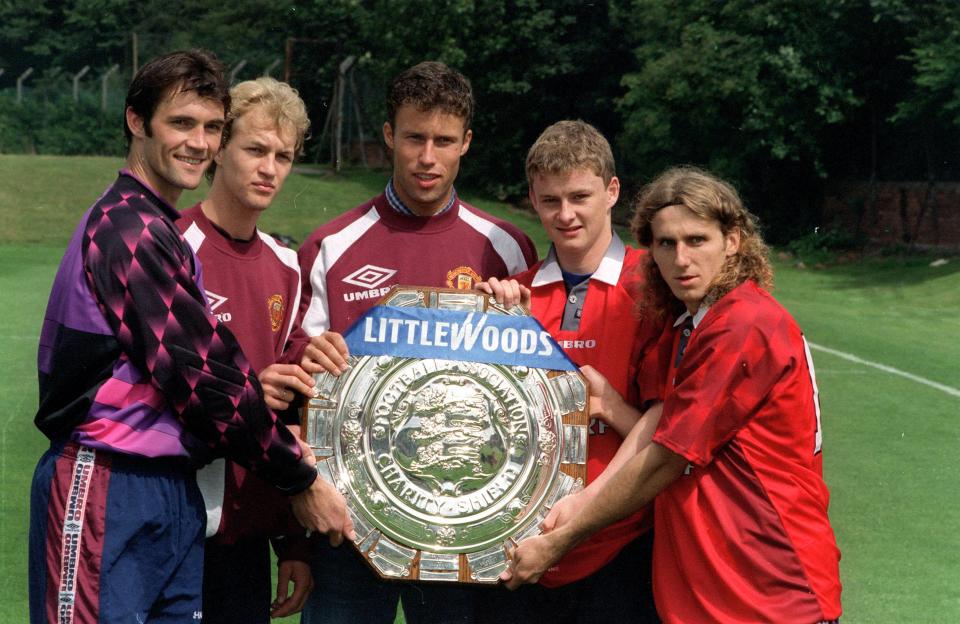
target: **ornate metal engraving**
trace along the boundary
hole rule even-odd
[[[494,583],[507,565],[506,548],[539,531],[539,524],[554,501],[582,485],[586,475],[587,401],[586,382],[579,373],[470,362],[377,356],[350,357],[350,369],[338,378],[324,373],[316,377],[321,396],[310,401],[303,413],[303,434],[318,458],[318,471],[346,495],[357,531],[356,546],[377,572],[387,578],[452,582]],[[440,289],[398,287],[386,295],[381,304],[506,314],[526,314],[519,307],[506,310],[481,293]]]

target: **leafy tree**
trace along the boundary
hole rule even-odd
[[[620,103],[624,123],[623,146],[633,166],[646,177],[671,164],[690,163],[702,165],[736,182],[753,201],[754,208],[779,230],[791,223],[805,224],[816,220],[815,209],[820,180],[827,175],[823,153],[831,132],[846,120],[862,102],[855,89],[857,68],[847,65],[843,54],[856,43],[849,27],[856,3],[825,0],[800,2],[781,0],[715,2],[711,0],[680,1],[636,0],[618,8],[614,18],[625,23],[638,68],[622,77],[627,91]]]
[[[536,0],[489,1],[451,0],[428,3],[415,1],[381,0],[373,2],[358,20],[367,55],[365,65],[381,95],[389,78],[408,66],[424,60],[441,60],[462,71],[473,83],[477,105],[474,122],[475,142],[464,163],[463,180],[508,198],[527,194],[523,168],[526,149],[547,124],[566,117],[583,117],[609,132],[618,130],[618,117],[610,103],[620,92],[619,77],[626,55],[616,29],[611,28],[605,3],[587,4],[572,0],[548,2]]]
[[[366,109],[365,130],[376,137],[384,117],[383,94],[389,79],[402,69],[427,58],[444,61],[471,77],[476,95],[475,143],[464,163],[462,181],[506,198],[526,195],[523,163],[526,149],[546,125],[563,118],[582,118],[598,126],[614,143],[620,177],[633,188],[666,166],[678,163],[699,163],[734,181],[777,238],[791,237],[817,223],[821,196],[835,180],[847,178],[932,180],[960,176],[956,155],[960,140],[960,6],[955,0],[613,0],[588,3],[572,0],[261,0],[225,3],[220,0],[143,0],[133,4],[116,0],[0,0],[0,85],[7,86],[27,67],[34,67],[30,97],[44,105],[43,119],[69,120],[76,115],[92,116],[63,128],[62,140],[11,109],[12,97],[0,97],[0,113],[30,134],[21,142],[6,127],[0,149],[82,150],[105,144],[90,85],[86,106],[69,105],[69,77],[85,65],[91,65],[91,79],[115,63],[122,65],[122,81],[131,75],[135,51],[139,63],[175,48],[204,47],[215,51],[228,67],[247,61],[237,79],[253,78],[284,53],[288,39],[294,40],[288,71],[312,114],[314,136],[321,134],[338,66],[349,54],[359,58],[355,77]]]
[[[960,171],[955,155],[960,147],[960,4],[953,2],[886,0],[874,0],[879,22],[898,26],[909,49],[900,56],[909,66],[909,72],[902,77],[902,83],[913,88],[896,88],[896,95],[899,99],[895,111],[889,118],[901,131],[901,136],[905,137],[912,163],[922,163],[922,169],[906,166],[900,170],[930,180],[956,177]]]
[[[524,162],[527,149],[547,125],[564,118],[581,118],[596,125],[612,137],[620,130],[620,120],[611,104],[622,92],[618,79],[627,67],[628,55],[620,31],[612,26],[604,3],[588,4],[576,1],[550,2],[518,2],[483,3],[484,8],[476,13],[474,31],[467,44],[467,61],[463,69],[476,85],[478,103],[479,155],[474,157],[467,171],[468,179],[480,181],[503,196],[526,195]]]
[[[0,0],[0,67],[5,68],[7,75],[17,75],[49,54],[50,46],[49,37],[37,36],[51,26],[51,18],[54,13],[48,6],[46,2],[33,0]]]

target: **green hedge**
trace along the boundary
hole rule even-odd
[[[101,112],[98,98],[85,93],[76,102],[69,93],[53,95],[32,94],[23,98],[22,104],[18,105],[14,95],[8,92],[0,94],[0,153],[67,155],[92,154],[122,156],[126,150],[123,137],[121,112],[113,106]]]
[[[864,234],[835,229],[816,229],[789,242],[786,247],[799,260],[807,264],[829,264],[836,260],[838,254],[848,251],[860,251],[866,246],[868,239]]]

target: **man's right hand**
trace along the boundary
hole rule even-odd
[[[263,391],[264,400],[268,407],[275,411],[286,410],[295,397],[297,392],[308,397],[315,397],[314,381],[311,375],[295,364],[282,364],[276,363],[267,367],[258,375]]]
[[[589,413],[591,417],[599,419],[614,429],[618,435],[625,438],[640,418],[641,413],[626,401],[601,373],[589,365],[585,365],[579,369],[589,383]]]
[[[322,478],[318,476],[309,489],[291,497],[293,511],[299,523],[308,530],[323,533],[327,535],[332,546],[338,546],[344,539],[355,540],[355,533],[352,521],[348,512],[345,499],[334,486]]]
[[[499,280],[492,276],[488,281],[482,282],[475,285],[475,289],[479,290],[493,296],[496,301],[508,309],[519,304],[529,308],[531,300],[531,292],[529,288],[521,284],[516,279],[505,279]]]
[[[341,334],[331,331],[327,331],[320,335],[312,337],[304,352],[301,361],[301,368],[312,374],[326,372],[339,376],[349,368],[347,361],[349,354],[348,348]]]

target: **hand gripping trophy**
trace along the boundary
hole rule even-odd
[[[317,458],[317,470],[346,496],[356,531],[355,545],[380,576],[395,579],[494,584],[507,565],[507,553],[525,538],[540,532],[540,524],[555,501],[584,486],[587,431],[587,382],[542,328],[518,305],[506,310],[488,295],[477,292],[431,288],[396,287],[344,335],[350,348],[349,369],[344,375],[317,374],[318,395],[303,409],[303,431]]]

